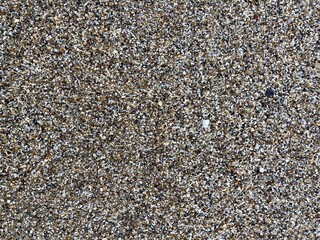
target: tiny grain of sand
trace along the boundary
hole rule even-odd
[[[0,239],[320,239],[319,116],[319,1],[220,1],[181,1],[37,0],[2,0],[0,4],[1,64],[0,97]]]

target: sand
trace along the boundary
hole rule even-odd
[[[319,1],[129,1],[5,0],[0,3],[1,21],[0,140],[0,239],[320,239],[319,117]]]

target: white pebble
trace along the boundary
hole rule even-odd
[[[208,128],[209,126],[210,121],[207,119],[205,120],[203,120],[202,124],[203,128]]]
[[[259,169],[260,174],[261,173],[267,172],[265,171],[267,170],[261,167]]]

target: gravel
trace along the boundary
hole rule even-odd
[[[0,93],[0,239],[320,239],[319,116],[319,1],[127,1],[5,0],[0,3],[0,60],[1,64]]]

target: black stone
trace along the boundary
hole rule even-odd
[[[275,94],[274,90],[270,88],[268,88],[265,93],[266,96],[269,97],[273,97]]]

